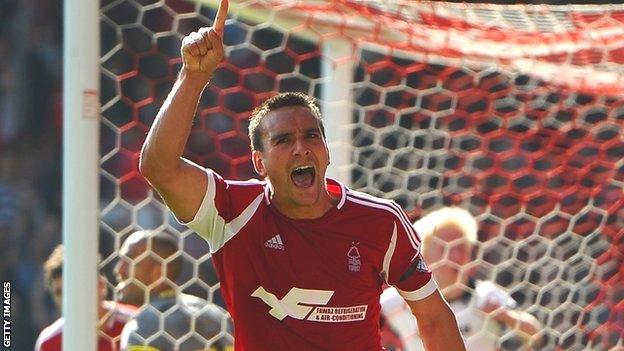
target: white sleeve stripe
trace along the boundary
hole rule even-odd
[[[427,284],[415,291],[407,292],[397,288],[397,290],[402,297],[406,300],[413,301],[421,300],[429,296],[434,293],[437,289],[437,284],[432,277]]]
[[[216,187],[215,183],[214,176],[211,170],[207,169],[206,168],[207,184],[206,192],[198,210],[194,217],[190,222],[186,223],[182,223],[189,227],[199,224],[200,220],[206,216],[211,209],[216,213],[216,209],[214,206],[214,200],[216,192]],[[201,235],[204,235],[204,233],[197,232]]]
[[[402,215],[403,211],[399,208],[391,205],[394,204],[390,201],[384,202],[374,201],[372,198],[356,196],[352,191],[349,195],[349,200],[362,205],[375,208],[382,209],[392,213],[398,218],[406,232],[409,240],[412,246],[415,250],[419,250],[420,242],[411,223]]]
[[[234,218],[231,222],[227,223],[223,217],[219,215],[215,202],[216,194],[216,185],[215,176],[213,172],[207,169],[206,171],[208,180],[206,193],[198,211],[193,220],[185,225],[192,229],[205,239],[209,245],[211,253],[215,253],[237,234],[251,218],[256,211],[263,198],[263,194],[258,195],[242,212],[238,217]]]
[[[394,224],[394,227],[393,234],[390,241],[389,246],[385,254],[382,265],[382,271],[383,277],[386,283],[388,283],[389,269],[390,263],[395,250],[397,238],[397,233],[396,224]]]
[[[211,254],[217,251],[222,247],[240,231],[248,222],[253,216],[258,208],[264,197],[264,194],[260,193],[254,200],[251,204],[250,203],[241,214],[230,222],[226,224],[223,237],[223,241],[211,247]]]
[[[63,331],[64,319],[60,318],[53,323],[47,327],[43,329],[43,330],[38,337],[36,343],[35,350],[41,350],[42,345]]]
[[[395,215],[400,219],[408,235],[408,237],[412,243],[412,246],[418,250],[420,241],[411,223],[402,209],[395,202],[387,200],[379,199],[363,193],[357,193],[351,192],[350,195],[357,197],[357,195],[361,195],[358,198],[373,203],[390,207],[394,210]]]
[[[405,228],[408,235],[413,241],[415,243],[415,248],[418,249],[420,241],[415,230],[415,229],[407,216],[400,206],[396,203],[392,201],[389,201],[390,205],[394,208],[395,208]]]

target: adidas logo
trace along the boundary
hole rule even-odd
[[[425,263],[421,255],[419,253],[418,261],[415,269],[421,272],[428,272],[429,270],[429,269]]]
[[[265,242],[264,245],[265,247],[274,249],[285,250],[285,248],[281,238],[279,234],[278,234],[273,237]]]

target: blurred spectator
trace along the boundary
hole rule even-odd
[[[115,351],[119,350],[119,336],[124,326],[132,317],[135,311],[134,307],[117,303],[113,301],[105,301],[106,291],[106,284],[104,278],[100,277],[98,289],[98,297],[99,305],[98,310],[99,324],[99,335],[97,344],[99,351]],[[63,247],[58,245],[45,263],[44,267],[46,284],[50,291],[57,306],[60,311],[62,304],[62,296],[63,278],[62,274],[63,264]],[[62,335],[64,322],[64,318],[60,318],[49,326],[44,329],[40,334],[36,342],[35,351],[58,351],[62,350]]]
[[[60,242],[61,190],[60,108],[62,47],[61,0],[23,1],[0,0],[0,96],[0,236],[2,243],[0,247],[0,271],[4,280],[12,280],[12,306],[16,312],[12,327],[14,348],[20,350],[33,349],[37,332],[56,318],[54,305],[45,291],[41,268],[48,252]]]
[[[139,231],[130,235],[124,242],[120,250],[120,259],[115,268],[119,283],[117,287],[121,301],[143,307],[136,317],[124,328],[121,344],[123,349],[142,349],[146,346],[161,350],[177,350],[181,351],[202,349],[219,350],[229,350],[233,348],[232,325],[227,312],[218,306],[200,298],[180,292],[175,282],[182,269],[183,253],[179,250],[177,240],[172,236],[162,232]]]
[[[473,278],[474,263],[473,258],[473,249],[477,241],[477,222],[468,211],[454,207],[446,207],[428,214],[413,224],[422,239],[422,253],[425,260],[430,265],[439,288],[455,313],[468,350],[491,351],[500,349],[502,336],[509,330],[515,331],[522,339],[521,343],[529,344],[532,337],[540,331],[541,325],[537,319],[528,313],[516,310],[516,303],[506,291],[489,281],[477,280]],[[395,340],[387,339],[386,344],[390,350],[423,350],[422,345],[418,336],[418,328],[408,307],[394,288],[387,288],[381,296],[382,312],[386,320],[387,327],[394,331],[402,341],[403,346],[398,346]]]

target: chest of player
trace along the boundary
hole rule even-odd
[[[388,243],[378,222],[371,218],[350,216],[348,210],[339,214],[331,212],[319,219],[311,220],[290,220],[268,207],[259,210],[247,224],[223,249],[219,255],[224,272],[236,287],[234,293],[250,296],[259,289],[275,299],[283,299],[296,291],[303,292],[318,291],[331,292],[331,305],[340,306],[351,306],[355,303],[367,304],[378,299],[383,281],[381,276],[382,264]],[[316,299],[311,292],[310,296],[301,298]],[[325,303],[310,303],[321,305]]]

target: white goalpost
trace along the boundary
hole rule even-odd
[[[99,1],[66,0],[64,6],[64,61],[63,94],[63,237],[64,253],[63,276],[63,305],[62,314],[64,318],[63,349],[68,351],[97,350],[97,305],[99,193],[99,125],[100,121],[99,100]]]

